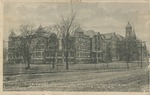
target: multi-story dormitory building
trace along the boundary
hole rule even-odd
[[[65,44],[63,44],[65,39],[66,38],[59,37],[54,33],[50,33],[46,32],[44,28],[43,29],[41,25],[40,26],[37,30],[33,30],[32,34],[27,36],[31,36],[29,37],[32,38],[31,47],[31,63],[51,63],[54,61],[57,63],[63,63],[67,60],[65,60],[65,55],[64,55],[66,51],[65,48]],[[75,37],[70,36],[69,39],[69,52],[69,63],[81,63],[90,62],[90,37],[84,34],[82,29],[81,28],[77,28],[75,33]],[[16,35],[13,31],[12,31],[9,37],[8,51],[8,62],[11,63],[18,63],[24,60],[23,59],[20,55],[17,55],[20,54],[20,53],[17,48],[17,44],[20,40],[21,36]]]
[[[90,56],[91,50],[90,52],[91,48],[90,36],[84,34],[84,30],[82,30],[79,26],[76,30],[75,35],[75,48],[76,46],[75,51],[75,62],[78,63],[89,63],[90,61]]]
[[[122,60],[125,58],[124,57],[123,53],[118,53],[117,51],[118,47],[117,46],[118,42],[119,42],[126,38],[125,36],[125,38],[120,35],[113,33],[100,34],[99,32],[95,32],[95,34],[91,36],[87,35],[85,30],[83,30],[79,27],[75,30],[75,34],[74,36],[70,36],[69,39],[69,63],[94,63],[109,62],[117,60]],[[56,37],[58,36],[54,33],[49,33],[40,25],[41,26],[37,29],[32,31],[34,32],[30,35],[29,35],[32,39],[33,42],[30,43],[34,45],[31,45],[31,63],[43,63],[48,64],[53,63],[54,60],[56,64],[61,64],[65,63],[65,51],[66,53],[64,41],[65,39],[61,37]],[[16,45],[20,40],[21,36],[17,36],[14,32],[11,32],[8,43],[8,62],[11,63],[19,63],[23,61],[23,59],[21,55],[20,57],[20,53],[17,48]],[[129,31],[128,27],[132,27],[128,24],[126,28],[126,33],[130,32]]]

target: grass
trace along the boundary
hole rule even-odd
[[[47,73],[52,72],[50,73],[57,72],[71,71],[86,70],[96,70],[100,69],[105,70],[107,69],[107,63],[99,63],[97,64],[70,64],[69,66],[69,70],[66,70],[65,68],[65,64],[60,66],[55,66],[55,69],[52,69],[52,64],[31,64],[31,66],[30,70],[26,70],[25,67],[26,67],[25,64],[4,64],[3,74],[6,75],[13,75],[17,74],[30,73],[34,73],[32,74],[39,73]],[[116,70],[127,69],[127,65],[126,67],[127,64],[123,62],[112,62],[114,63],[109,63],[109,67],[108,69],[113,71],[112,69]],[[130,63],[129,66],[130,64],[130,69],[133,69],[140,68],[140,64],[138,63]],[[143,66],[144,65],[143,67],[147,66],[144,62]]]
[[[148,65],[144,64],[143,65],[143,69],[140,69],[140,64],[134,63],[130,63],[130,67],[129,71],[126,67],[126,63],[120,62],[112,62],[114,63],[109,63],[109,67],[107,70],[107,65],[106,63],[92,64],[70,64],[69,66],[69,70],[65,70],[65,65],[54,69],[52,69],[52,65],[48,64],[31,64],[31,68],[29,71],[25,71],[25,66],[24,64],[20,65],[16,64],[5,64],[4,67],[4,76],[3,83],[4,87],[3,90],[6,91],[58,91],[111,91],[136,92],[140,92],[145,90],[148,91],[148,75],[148,71],[145,71]]]
[[[134,69],[130,70],[126,70],[109,72],[105,72],[101,70],[95,70],[81,71],[75,72],[77,71],[67,72],[48,73],[40,74],[26,74],[11,76],[16,78],[14,80],[4,81],[4,90],[23,91],[21,90],[36,91],[120,91],[129,92],[127,91],[134,92],[139,92],[143,91],[143,86],[144,88],[145,86],[144,91],[147,87],[148,81],[148,73],[144,71],[144,69]],[[7,77],[11,77],[9,76],[5,76],[5,78]]]

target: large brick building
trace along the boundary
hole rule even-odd
[[[84,30],[83,30],[79,27],[78,27],[75,32],[75,48],[76,46],[75,51],[76,52],[75,55],[76,63],[89,63],[90,61],[90,36],[84,34]]]
[[[17,47],[16,46],[19,42],[20,41],[20,37],[16,35],[12,30],[11,33],[9,37],[8,46],[8,54],[7,52],[8,56],[8,62],[14,63],[18,63],[22,61],[22,56],[21,58],[20,53]]]
[[[93,36],[91,39],[91,62],[96,63],[103,62],[105,57],[107,56],[104,57],[104,49],[106,48],[104,44],[104,41],[100,33],[98,33],[94,35]]]
[[[134,30],[132,26],[128,21],[128,23],[125,29],[126,29],[126,36],[125,37],[126,43],[128,46],[127,47],[129,48],[127,48],[130,53],[127,54],[131,54],[128,56],[131,56],[131,60],[130,58],[131,62],[133,59],[134,61],[137,60],[147,60],[147,48],[145,42],[140,39],[137,37],[136,36],[135,30]]]
[[[31,58],[31,63],[53,63],[53,61],[54,61],[59,64],[66,62],[65,55],[66,49],[65,51],[65,46],[64,42],[65,38],[59,37],[54,33],[49,33],[40,25],[38,29],[35,30],[29,35],[32,40],[30,48]],[[69,49],[68,51],[69,63],[85,63],[90,61],[90,37],[84,34],[82,29],[81,28],[77,28],[75,31],[75,37],[70,36],[68,40]],[[20,53],[18,50],[17,46],[21,38],[22,37],[17,35],[13,32],[12,31],[9,37],[8,52],[9,50],[8,57],[8,62],[11,63],[18,63],[22,61],[23,61],[23,59],[20,55],[16,55],[17,53],[20,54]]]
[[[125,39],[130,37],[129,36],[133,37],[135,39],[135,34],[133,30],[132,32],[132,27],[129,23],[126,27],[126,36],[125,38],[119,35],[114,33],[110,33],[100,34],[99,32],[95,32],[92,36],[87,35],[85,30],[84,30],[79,27],[75,30],[75,32],[74,36],[69,36],[68,42],[69,44],[68,55],[69,63],[94,63],[109,62],[119,60],[124,60],[124,53],[120,50],[124,48],[124,46],[121,42]],[[66,51],[64,42],[65,38],[61,37],[52,32],[47,32],[45,28],[44,28],[40,25],[38,29],[32,31],[32,33],[26,37],[32,39],[30,48],[31,58],[31,63],[44,63],[49,64],[54,62],[58,64],[62,64],[66,62],[65,55]],[[22,56],[20,55],[21,53],[20,49],[16,46],[21,44],[20,39],[22,39],[22,35],[17,35],[12,31],[9,37],[8,46],[8,62],[11,63],[19,63],[23,61],[24,61]],[[145,52],[146,45],[144,45],[143,50],[143,55],[146,55]]]
[[[102,34],[103,39],[107,44],[108,51],[107,54],[108,52],[108,57],[109,61],[117,61],[119,56],[118,55],[116,48],[117,49],[116,47],[118,42],[118,41],[122,40],[124,37],[115,33],[104,33],[106,34]]]

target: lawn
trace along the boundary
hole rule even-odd
[[[52,64],[31,64],[31,68],[32,69],[28,70],[25,69],[26,65],[24,64],[4,64],[3,74],[6,75],[13,75],[27,73],[42,73],[57,72],[62,72],[67,70],[65,68],[65,64],[59,65],[57,66],[56,64],[55,69],[52,69]],[[113,63],[108,63],[109,68],[107,68],[107,63],[90,64],[70,64],[69,66],[69,70],[66,71],[72,71],[85,70],[94,70],[92,69],[96,70],[100,69],[103,70],[110,69],[110,70],[114,69],[118,70],[127,69],[127,64],[124,62],[111,62]],[[140,68],[141,64],[139,63],[130,63],[129,65],[131,70],[132,69]],[[143,65],[144,69],[147,65],[145,62]]]
[[[45,71],[50,70],[46,73],[37,73],[32,74],[26,73],[28,74],[10,75],[4,75],[4,91],[25,91],[23,90],[32,91],[112,91],[135,92],[148,91],[148,81],[149,75],[148,71],[145,71],[146,67],[145,66],[142,70],[137,64],[134,66],[130,65],[131,68],[128,70],[125,68],[126,64],[122,63],[110,63],[109,65],[109,69],[106,69],[107,65],[105,64],[96,64],[75,64],[70,65],[70,68],[67,72],[64,67],[63,69],[59,67],[58,72],[56,68],[56,70],[51,70],[51,67],[47,65],[32,65],[32,68],[37,67],[41,69],[41,72]],[[43,69],[40,68],[42,67]],[[46,69],[47,66],[47,70]]]

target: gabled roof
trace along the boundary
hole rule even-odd
[[[83,32],[85,30],[82,30],[80,26],[78,26],[75,31],[78,32]]]
[[[38,30],[42,30],[43,29],[41,24],[38,29]]]
[[[84,34],[90,36],[91,37],[96,34],[94,30],[87,30],[89,31],[84,31]]]
[[[17,37],[17,35],[12,31],[10,35],[8,36],[11,37]]]
[[[36,35],[42,33],[43,33],[44,36],[48,36],[50,32],[46,32],[48,31],[48,28],[46,27],[42,27],[42,25],[40,25],[39,28],[31,30],[30,36],[31,35]]]
[[[118,34],[116,34],[116,35],[118,39],[123,39],[124,37]]]
[[[103,39],[110,39],[117,34],[113,33],[104,33],[106,34],[101,34]]]
[[[127,23],[126,28],[132,28],[132,27],[128,21],[128,25]]]

